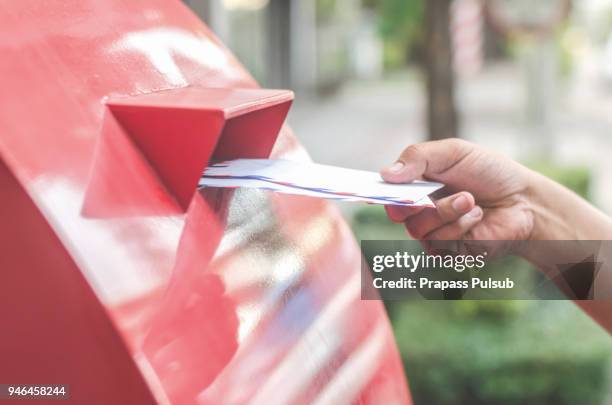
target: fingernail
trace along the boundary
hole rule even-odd
[[[475,206],[467,215],[476,218],[480,217],[482,214],[482,210],[479,206]]]
[[[403,162],[399,161],[398,161],[393,164],[393,165],[389,167],[389,171],[394,172],[392,173],[397,173],[401,172],[404,167],[405,166]]]
[[[465,213],[470,207],[470,202],[467,197],[463,195],[460,195],[452,201],[452,208],[457,212],[461,213]]]

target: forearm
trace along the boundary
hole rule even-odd
[[[519,254],[542,270],[544,274],[551,275],[558,272],[558,265],[562,263],[578,263],[595,254],[592,243],[581,243],[581,241],[591,241],[612,240],[612,220],[572,191],[540,174],[525,169],[529,184],[525,193],[524,197],[533,222],[531,233],[528,240],[517,244],[515,253]],[[568,242],[547,242],[545,241],[570,241]]]
[[[595,241],[612,240],[612,220],[607,216],[574,193],[561,185],[539,174],[531,173],[530,188],[527,199],[533,214],[534,226],[531,237],[532,241],[566,240],[571,241]],[[610,267],[607,259],[609,248],[604,248],[597,251],[590,250],[594,243],[548,243],[526,242],[527,248],[523,256],[549,275],[559,271],[558,263],[576,263],[591,257],[602,265],[600,270],[606,272],[595,279],[592,288],[601,296],[607,297],[610,280]],[[599,300],[597,301],[575,301],[578,305],[596,321],[602,325],[608,332],[612,333],[612,300]],[[559,286],[562,290],[568,286]]]
[[[533,229],[530,240],[612,240],[612,220],[607,216],[573,192],[561,185],[535,172],[530,172],[530,184],[527,193],[527,200],[533,215]]]

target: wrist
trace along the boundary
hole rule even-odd
[[[524,175],[526,186],[522,196],[525,205],[531,219],[531,231],[529,235],[524,241],[516,243],[513,248],[514,253],[522,257],[543,270],[545,269],[550,257],[556,255],[560,252],[551,252],[548,248],[555,245],[529,242],[538,241],[565,240],[577,240],[576,228],[571,226],[571,221],[563,215],[563,204],[559,204],[559,201],[566,201],[571,192],[548,178],[524,167]]]
[[[579,197],[569,190],[548,178],[540,174],[529,169],[525,168],[526,171],[527,185],[525,192],[525,200],[532,217],[532,229],[530,234],[528,240],[579,240],[578,227],[572,224],[570,220],[564,211],[569,200]]]

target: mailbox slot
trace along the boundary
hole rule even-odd
[[[265,158],[269,156],[293,100],[293,92],[284,90],[205,88],[191,86],[128,97],[111,98],[107,100],[100,137],[93,163],[83,208],[83,215],[96,217],[142,215],[164,215],[186,211],[196,191],[201,174],[211,160],[225,160],[239,158]],[[123,182],[116,182],[117,176],[122,178]]]

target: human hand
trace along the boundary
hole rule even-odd
[[[459,139],[450,139],[413,145],[404,150],[395,164],[381,171],[381,175],[385,181],[393,183],[405,183],[420,179],[437,181],[445,184],[446,196],[435,200],[436,208],[386,206],[388,216],[395,222],[404,223],[411,236],[421,240],[523,240],[531,238],[534,227],[534,213],[529,202],[529,186],[532,173],[527,168],[497,153]]]
[[[563,240],[584,241],[612,240],[612,219],[563,186],[534,172],[507,158],[478,146],[456,139],[415,144],[405,150],[394,165],[381,171],[384,180],[395,183],[406,183],[420,178],[445,183],[447,195],[435,201],[436,208],[386,206],[387,212],[392,220],[404,223],[411,236],[426,242],[440,240],[512,241],[523,240]],[[534,244],[517,244],[528,245],[526,249],[514,246],[496,246],[502,255],[507,248],[513,249],[545,272],[559,272],[558,264],[561,257],[575,252],[560,251],[556,244],[543,249]],[[609,301],[578,301],[580,306],[612,333],[612,322]]]

